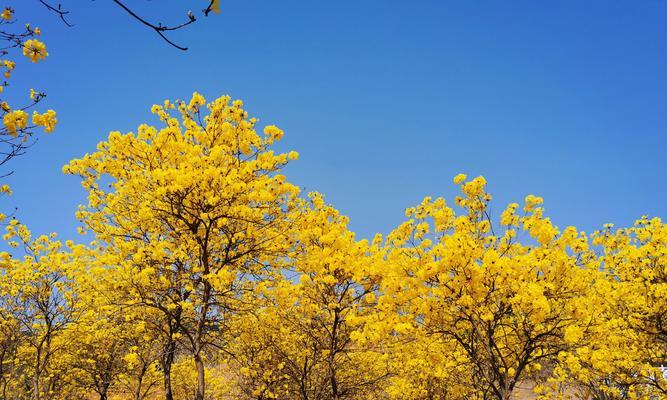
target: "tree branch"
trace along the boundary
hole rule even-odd
[[[62,5],[58,4],[57,8],[51,5],[44,0],[39,0],[41,4],[42,4],[49,10],[59,15],[60,19],[64,22],[66,26],[71,27],[75,26],[74,25],[67,21],[65,16],[70,13],[69,12],[62,9]]]
[[[122,2],[118,0],[112,0],[130,15],[144,25],[154,30],[163,39],[172,46],[180,50],[185,51],[189,49],[187,47],[183,47],[176,44],[170,40],[165,36],[164,32],[176,30],[182,28],[195,22],[197,20],[190,10],[187,15],[188,15],[189,20],[181,24],[172,27],[164,26],[160,23],[156,25],[144,19],[138,15],[129,8]]]

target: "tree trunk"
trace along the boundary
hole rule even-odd
[[[32,399],[35,400],[40,400],[40,381],[39,383],[40,378],[39,374],[36,374],[33,378],[33,392]]]
[[[206,280],[204,280],[204,288],[202,296],[202,303],[203,305],[200,311],[199,319],[194,337],[193,348],[194,359],[197,370],[197,389],[195,397],[195,400],[204,400],[205,394],[205,369],[201,354],[203,346],[203,338],[205,333],[206,325],[212,290],[210,283]],[[207,263],[208,258],[206,250],[204,250],[203,260],[204,268],[204,272],[208,274],[209,270]]]
[[[163,380],[165,395],[165,400],[173,400],[173,394],[171,384],[171,379],[170,372],[171,366],[169,366],[168,369],[164,370],[163,375]]]
[[[329,377],[330,381],[331,391],[332,400],[339,400],[338,388],[338,384],[336,375],[335,356],[337,351],[338,345],[338,329],[340,321],[339,317],[339,313],[338,309],[334,309],[334,317],[333,324],[331,332],[331,339],[328,358]]]
[[[197,369],[197,391],[195,396],[195,400],[204,400],[205,392],[205,369],[203,361],[200,355],[196,354],[194,357],[195,364]]]
[[[163,383],[165,395],[165,400],[173,400],[173,395],[171,383],[171,369],[174,359],[175,353],[175,349],[176,343],[172,339],[165,347],[164,353],[162,357],[161,364],[163,375]]]
[[[140,374],[137,379],[137,383],[134,395],[134,400],[142,400],[142,392],[143,378],[146,372],[146,367],[145,363],[142,367]]]

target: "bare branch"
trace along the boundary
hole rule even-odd
[[[209,4],[203,11],[204,15],[207,16],[212,10],[213,12],[213,6],[216,0],[210,0]]]
[[[62,5],[60,4],[57,5],[57,8],[51,5],[44,0],[39,0],[41,4],[42,4],[48,9],[53,12],[54,12],[59,15],[60,19],[64,22],[66,26],[71,27],[75,26],[72,24],[66,20],[66,15],[70,13],[69,12],[62,9]]]
[[[178,25],[170,27],[168,26],[164,26],[160,23],[156,24],[149,22],[135,13],[119,0],[112,0],[130,15],[138,21],[156,31],[160,37],[162,37],[167,43],[180,50],[185,51],[189,48],[180,46],[176,44],[167,38],[163,32],[176,30],[182,28],[195,22],[196,18],[192,12],[188,12],[188,21]]]

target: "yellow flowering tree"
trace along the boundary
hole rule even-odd
[[[111,392],[118,384],[120,375],[125,371],[126,365],[124,357],[127,349],[124,339],[126,327],[119,321],[101,313],[96,309],[90,309],[73,324],[65,333],[68,337],[70,345],[68,350],[68,379],[84,393],[95,393],[100,400],[108,400]]]
[[[119,271],[116,281],[128,296],[124,305],[148,309],[160,316],[168,339],[165,355],[173,355],[177,344],[191,356],[197,371],[196,400],[205,397],[205,373],[208,350],[225,330],[226,315],[243,309],[242,294],[249,291],[276,258],[285,253],[285,238],[290,227],[286,215],[298,190],[278,172],[289,161],[297,158],[297,153],[277,154],[268,148],[282,136],[282,131],[272,126],[267,127],[263,136],[255,131],[255,119],[249,118],[240,101],[222,97],[206,105],[204,98],[196,92],[189,102],[166,103],[152,108],[166,126],[160,129],[146,125],[140,125],[137,135],[112,132],[108,141],[100,144],[97,151],[69,164],[64,171],[82,176],[82,184],[88,191],[88,205],[81,208],[78,214],[86,230],[93,232],[106,249],[108,263]],[[170,356],[165,365],[165,383],[174,358]]]
[[[65,250],[61,242],[54,240],[52,236],[41,236],[35,239],[27,228],[13,219],[6,227],[7,232],[4,237],[12,248],[20,246],[27,252],[22,259],[12,257],[7,252],[1,253],[3,278],[0,282],[0,290],[6,307],[5,312],[11,312],[20,330],[20,339],[17,356],[22,364],[23,375],[31,381],[27,394],[35,400],[52,398],[64,390],[63,370],[58,358],[68,344],[64,333],[77,317],[77,296],[73,277],[78,271],[76,260],[83,250],[81,246],[68,243],[69,250]]]
[[[587,346],[572,353],[562,355],[565,361],[562,368],[556,371],[557,381],[570,381],[581,390],[583,397],[595,399],[651,399],[667,396],[667,381],[659,367],[667,364],[667,228],[661,219],[642,217],[632,227],[614,230],[610,223],[592,235],[594,244],[601,247],[601,264],[607,276],[605,280],[598,280],[588,296],[592,299],[598,298],[596,309],[604,322],[589,338]]]
[[[361,330],[365,315],[371,312],[375,301],[378,263],[382,262],[378,244],[355,240],[355,235],[347,229],[348,220],[334,208],[325,204],[321,194],[312,193],[308,201],[301,201],[294,213],[293,249],[283,266],[283,275],[257,289],[255,294],[261,298],[251,316],[240,318],[234,331],[238,332],[231,348],[231,364],[243,397],[249,399],[354,399],[377,398],[387,375],[387,354],[359,345],[352,337]]]
[[[130,321],[124,325],[130,333],[123,338],[126,348],[123,358],[125,362],[125,367],[118,377],[117,382],[121,392],[127,394],[126,398],[134,400],[143,400],[151,398],[157,392],[161,382],[160,368],[161,352],[164,347],[160,334],[147,329],[143,321]]]
[[[611,226],[595,235],[595,243],[603,246],[604,252],[602,259],[605,270],[610,274],[612,282],[621,282],[614,289],[619,298],[617,302],[619,315],[624,317],[629,327],[644,339],[646,346],[645,361],[652,365],[667,364],[667,225],[659,218],[642,217],[632,228],[612,231]],[[667,390],[664,382],[655,382],[663,391]]]
[[[456,202],[464,211],[460,216],[441,199],[426,198],[420,205],[405,211],[409,219],[388,236],[387,272],[383,278],[379,309],[387,315],[377,329],[384,329],[384,334],[427,339],[439,338],[443,347],[450,348],[450,360],[442,360],[454,371],[461,371],[462,362],[466,371],[458,381],[464,385],[469,385],[463,398],[486,398],[509,399],[517,385],[542,368],[555,362],[562,351],[580,344],[593,320],[583,309],[592,277],[597,273],[598,263],[585,235],[570,227],[561,232],[543,215],[542,198],[527,196],[523,216],[517,214],[518,205],[512,204],[501,214],[499,231],[492,223],[487,210],[491,197],[485,190],[486,181],[481,177],[467,181],[464,175],[455,177],[455,183],[460,184],[463,196],[457,197]],[[531,237],[524,244],[516,239],[521,230],[527,232]]]
[[[2,304],[0,311],[0,392],[3,399],[7,398],[8,394],[16,390],[16,386],[21,373],[22,366],[18,357],[18,352],[21,341],[21,331],[19,321],[12,312],[12,300],[5,295],[0,297]]]

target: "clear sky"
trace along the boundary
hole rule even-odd
[[[41,27],[50,55],[41,65],[20,65],[12,79],[13,87],[34,87],[49,93],[45,105],[58,111],[59,127],[11,165],[17,172],[9,179],[16,195],[4,201],[6,207],[19,206],[18,216],[38,233],[56,231],[66,238],[75,238],[75,208],[86,199],[77,178],[61,174],[63,163],[90,151],[113,130],[134,131],[141,122],[152,121],[150,105],[165,99],[188,98],[195,89],[210,98],[225,94],[244,100],[248,110],[264,124],[276,124],[286,132],[279,149],[299,151],[301,158],[286,171],[290,180],[308,190],[317,190],[352,219],[351,227],[363,237],[387,231],[404,219],[403,210],[429,195],[453,199],[459,189],[450,182],[458,172],[487,177],[497,211],[531,193],[544,196],[547,213],[561,228],[571,224],[590,232],[608,221],[627,226],[643,214],[665,217],[667,194],[667,1],[286,1],[222,0],[223,11],[170,36],[191,49],[184,53],[168,46],[155,33],[133,21],[109,0],[60,0],[76,26],[68,29],[35,0],[20,0],[16,6],[18,18],[31,11],[33,24]],[[148,18],[180,22],[185,3],[197,10],[204,8],[204,1],[127,0]]]

